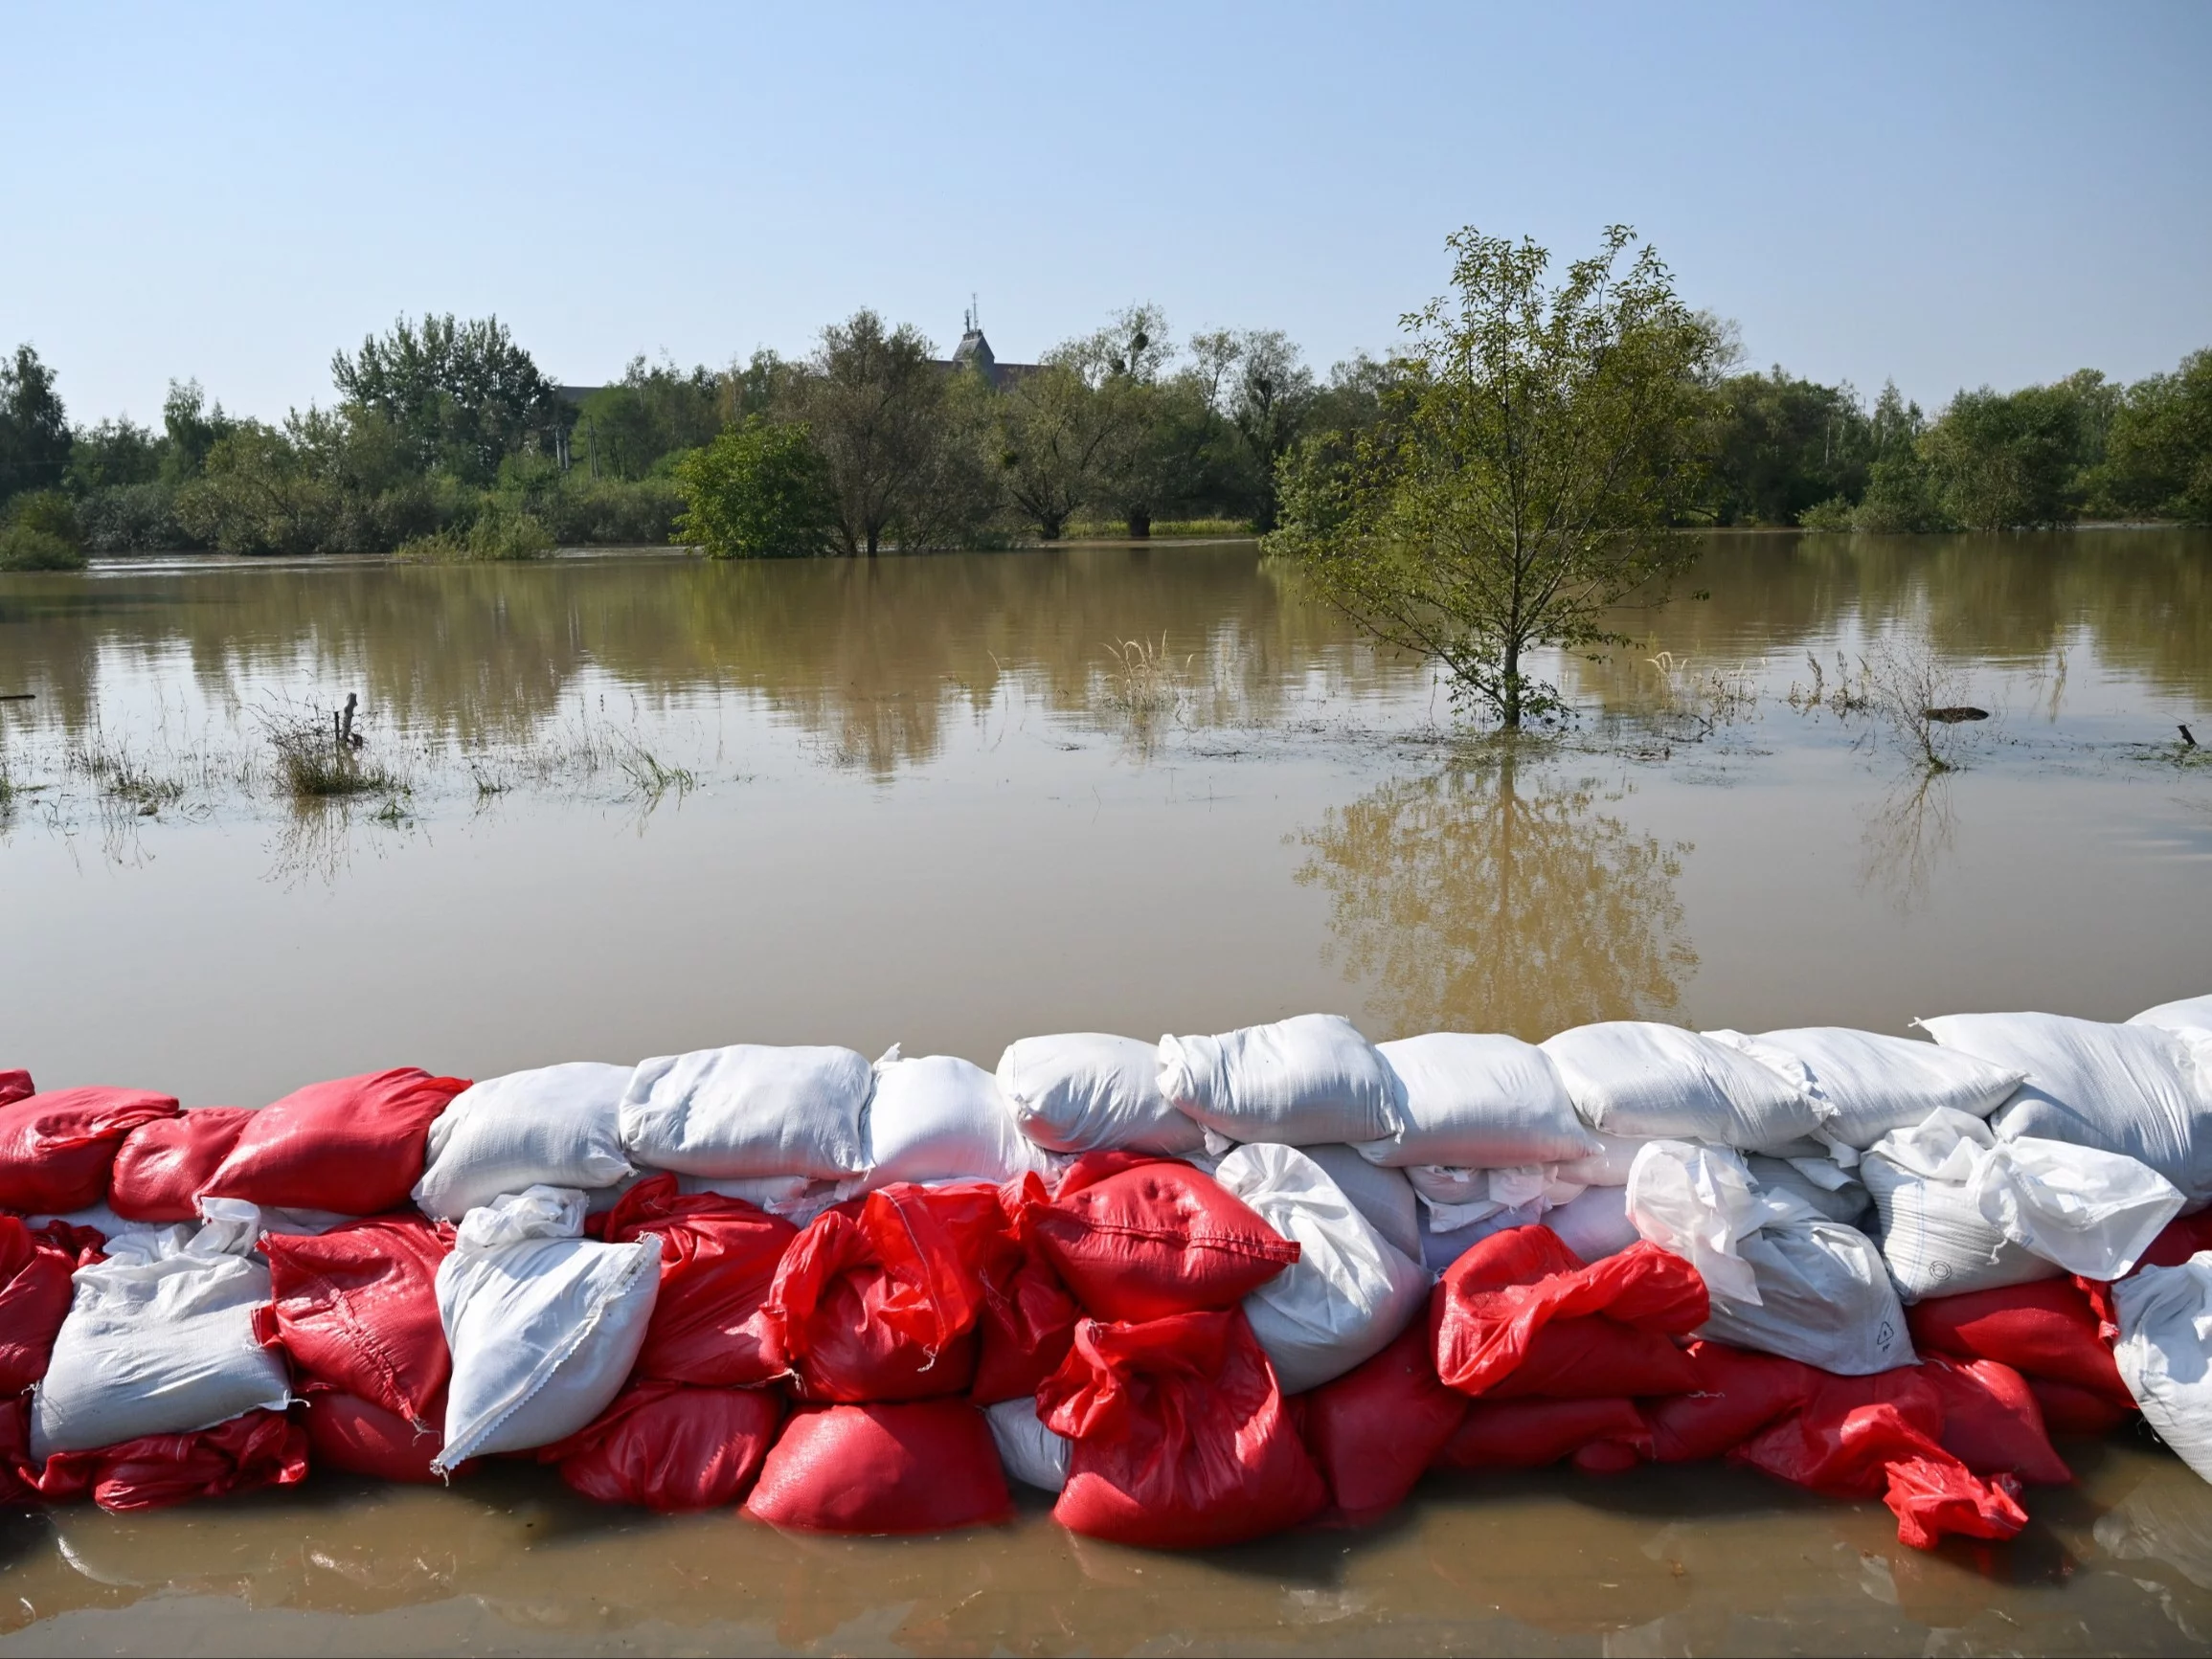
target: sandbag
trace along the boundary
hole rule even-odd
[[[810,1222],[785,1249],[763,1307],[763,1323],[803,1399],[843,1402],[893,1401],[961,1393],[973,1382],[977,1348],[975,1329],[984,1299],[983,1275],[1006,1237],[1006,1220],[995,1189],[982,1184],[927,1189],[903,1183],[842,1204]]]
[[[1264,1220],[1209,1177],[1183,1163],[1160,1161],[1115,1169],[1093,1180],[1092,1170],[1111,1168],[1105,1163],[1080,1163],[1065,1177],[1051,1203],[1035,1214],[1033,1224],[1037,1244],[1086,1312],[1103,1320],[1142,1321],[1183,1312],[1230,1309],[1299,1259],[1299,1245],[1279,1236]]]
[[[1582,1156],[1551,1166],[1552,1177],[1560,1181],[1591,1187],[1625,1187],[1636,1155],[1653,1136],[1629,1136],[1609,1134],[1591,1131],[1596,1149]]]
[[[1440,1276],[1478,1243],[1497,1235],[1544,1222],[1549,1213],[1540,1200],[1521,1206],[1498,1209],[1465,1224],[1440,1231],[1432,1230],[1435,1218],[1433,1210],[1431,1217],[1432,1228],[1424,1228],[1421,1239],[1423,1267],[1433,1277]]]
[[[1005,1233],[989,1244],[980,1274],[982,1298],[977,1319],[977,1355],[971,1398],[987,1408],[1015,1399],[1033,1404],[1037,1388],[1063,1363],[1083,1311],[1051,1266],[1035,1234],[1035,1222],[1047,1204],[1041,1182],[1032,1174],[1018,1187],[1003,1190],[1000,1201],[1007,1222]]]
[[[984,1416],[1007,1478],[1040,1490],[1058,1493],[1066,1485],[1072,1443],[1046,1426],[1038,1415],[1034,1397],[1003,1400],[984,1407]]]
[[[1558,1235],[1573,1253],[1585,1262],[1596,1262],[1618,1253],[1638,1242],[1641,1236],[1627,1214],[1625,1186],[1592,1186],[1567,1203],[1545,1210],[1541,1222]]]
[[[202,1108],[147,1122],[131,1131],[117,1149],[111,1172],[107,1202],[117,1215],[131,1221],[159,1224],[192,1222],[198,1218],[197,1198],[206,1190],[254,1113],[242,1108]]]
[[[2212,1037],[2212,994],[2167,1002],[2146,1010],[2131,1018],[2127,1024],[2152,1027],[2178,1033],[2195,1033],[2204,1037]]]
[[[1402,1503],[1467,1413],[1468,1400],[1436,1379],[1425,1320],[1414,1322],[1379,1354],[1307,1397],[1303,1431],[1307,1447],[1339,1517],[1355,1524],[1376,1518]]]
[[[1607,1021],[1576,1027],[1549,1038],[1540,1046],[1552,1061],[1583,1122],[1605,1134],[1634,1138],[1671,1137],[1747,1149],[1766,1149],[1817,1132],[1823,1119],[1818,1104],[1805,1091],[1727,1044],[1675,1026],[1646,1021]]]
[[[1208,1548],[1240,1542],[1298,1525],[1322,1509],[1328,1497],[1291,1421],[1268,1360],[1241,1310],[1187,1312],[1141,1323],[1081,1322],[1067,1361],[1039,1393],[1039,1408],[1049,1428],[1072,1440],[1068,1479],[1053,1511],[1055,1519],[1072,1532],[1147,1548]]]
[[[1554,1066],[1542,1049],[1508,1036],[1437,1033],[1377,1045],[1397,1085],[1395,1103],[1399,1123],[1395,1134],[1362,1144],[1361,1155],[1378,1164],[1401,1167],[1419,1164],[1487,1168],[1554,1163],[1590,1155],[1598,1145],[1580,1119]]]
[[[2117,1403],[2101,1393],[2047,1378],[2026,1376],[2025,1382],[2038,1406],[2048,1433],[2055,1436],[2102,1437],[2136,1415],[2132,1400],[2126,1404]]]
[[[1788,1357],[1742,1350],[1711,1339],[1691,1343],[1684,1354],[1694,1372],[1694,1385],[1686,1391],[1646,1403],[1655,1461],[1668,1463],[1702,1461],[1721,1456],[1783,1417],[1800,1408],[1810,1398],[1820,1375],[1813,1367]]]
[[[119,1147],[131,1131],[144,1124],[177,1114],[176,1099],[141,1090],[102,1087],[79,1087],[27,1095],[0,1108],[0,1209],[30,1215],[64,1215],[101,1203],[108,1194],[110,1170]]]
[[[1934,1388],[1910,1368],[1860,1378],[1818,1377],[1805,1403],[1729,1453],[1730,1460],[1817,1491],[1857,1499],[1880,1495],[1898,1517],[1900,1540],[1909,1547],[1930,1549],[1945,1533],[2001,1540],[2017,1535],[2027,1519],[2018,1502],[2019,1481],[2006,1473],[1984,1481],[1940,1446],[1943,1407]]]
[[[2024,1077],[2022,1071],[1924,1041],[1840,1027],[1788,1028],[1750,1036],[1729,1030],[1704,1033],[1766,1065],[1812,1097],[1824,1110],[1818,1136],[1842,1147],[1863,1150],[1891,1131],[1914,1127],[1937,1110],[1954,1110],[1984,1120],[2005,1103]]]
[[[1865,1231],[1876,1223],[1873,1201],[1862,1181],[1854,1174],[1845,1174],[1828,1161],[1801,1158],[1786,1159],[1753,1154],[1745,1155],[1745,1164],[1755,1188],[1762,1193],[1781,1193],[1796,1199],[1826,1220]],[[1823,1179],[1816,1179],[1805,1172],[1808,1166],[1823,1173]]]
[[[47,1371],[56,1339],[72,1306],[76,1254],[34,1235],[19,1217],[0,1215],[0,1399],[12,1399],[36,1382]]]
[[[1264,1143],[1240,1146],[1223,1158],[1214,1175],[1221,1187],[1249,1205],[1275,1233],[1299,1244],[1299,1259],[1245,1298],[1241,1305],[1284,1393],[1302,1394],[1352,1369],[1386,1346],[1424,1312],[1429,1289],[1428,1274],[1381,1237],[1315,1161],[1294,1147]]]
[[[1196,1152],[1203,1144],[1203,1131],[1197,1122],[1175,1109],[1159,1088],[1159,1045],[1135,1039],[1094,1033],[1072,1033],[1018,1040],[1004,1051],[997,1071],[997,1084],[1018,1128],[1034,1144],[1053,1153],[1077,1154],[1100,1150],[1123,1150],[1167,1155]]]
[[[1503,1394],[1539,1355],[1538,1338],[1548,1336],[1566,1362],[1545,1362],[1544,1382],[1584,1397],[1674,1392],[1686,1375],[1669,1336],[1688,1334],[1705,1321],[1710,1310],[1704,1283],[1686,1261],[1646,1243],[1599,1263],[1586,1266],[1547,1228],[1530,1225],[1493,1236],[1463,1254],[1449,1269],[1433,1295],[1430,1319],[1439,1380],[1459,1392],[1478,1396]]]
[[[1957,1361],[1932,1356],[1921,1365],[1921,1377],[1935,1388],[1944,1415],[1939,1443],[1979,1476],[2005,1472],[2030,1484],[2071,1484],[2073,1473],[2050,1445],[2039,1403],[2023,1377],[2009,1367],[1988,1360]]]
[[[442,1447],[432,1467],[442,1475],[475,1455],[531,1450],[568,1437],[598,1416],[621,1389],[643,1344],[658,1290],[661,1249],[657,1238],[612,1245],[581,1238],[584,1199],[574,1190],[534,1187],[468,1212],[436,1278],[436,1294],[452,1363]]]
[[[1627,1213],[1644,1238],[1692,1262],[1706,1282],[1712,1309],[1699,1334],[1732,1345],[1789,1357],[1829,1372],[1861,1376],[1909,1363],[1914,1357],[1902,1307],[1879,1250],[1862,1233],[1819,1216],[1794,1195],[1760,1191],[1751,1180],[1744,1158],[1730,1150],[1662,1140],[1649,1144],[1636,1160],[1627,1193]]]
[[[2098,1319],[2088,1298],[2073,1283],[2060,1279],[1925,1300],[1907,1310],[1907,1321],[1919,1351],[1965,1359],[1988,1358],[2006,1365],[2031,1379],[2071,1384],[2124,1409],[2132,1409],[2133,1401],[2119,1376],[2110,1349],[2100,1335]]]
[[[2115,1025],[2041,1013],[1940,1016],[1920,1021],[1941,1044],[2025,1073],[2026,1081],[1991,1121],[1999,1138],[2038,1137],[2126,1155],[2149,1165],[2177,1187],[2193,1206],[2212,1199],[2212,1085],[2201,1051],[2181,1035],[2148,1024]]]
[[[711,1177],[790,1177],[837,1181],[868,1171],[863,1117],[874,1076],[864,1057],[845,1047],[738,1045],[645,1060],[636,1067],[619,1111],[622,1149],[634,1165]]]
[[[661,1242],[660,1287],[635,1367],[638,1378],[707,1387],[740,1387],[766,1384],[782,1374],[784,1363],[766,1323],[765,1303],[785,1251],[798,1235],[798,1227],[741,1200],[710,1195],[682,1196],[672,1175],[661,1174],[630,1187],[608,1215],[601,1235],[608,1244],[627,1244],[649,1236]]]
[[[1695,1385],[1680,1346],[1663,1332],[1636,1328],[1602,1315],[1553,1318],[1534,1334],[1520,1363],[1480,1395],[1486,1400],[1535,1398],[1563,1399],[1668,1396]]]
[[[127,1513],[269,1487],[293,1485],[305,1479],[308,1468],[306,1433],[277,1410],[256,1410],[194,1433],[151,1434],[103,1447],[55,1453],[45,1459],[34,1482],[38,1493],[51,1502],[89,1499],[104,1510]]]
[[[2212,1250],[2177,1267],[2148,1268],[2112,1288],[2119,1329],[2112,1355],[2122,1381],[2153,1429],[2200,1477],[2212,1482]]]
[[[1313,1145],[1298,1149],[1319,1165],[1361,1215],[1389,1244],[1415,1263],[1421,1256],[1420,1206],[1414,1190],[1402,1169],[1370,1163],[1354,1148],[1342,1145]]]
[[[32,1096],[36,1090],[31,1073],[25,1068],[0,1069],[0,1108]]]
[[[414,1200],[428,1216],[457,1222],[470,1209],[534,1185],[583,1190],[613,1186],[635,1173],[621,1149],[619,1112],[633,1072],[630,1067],[590,1063],[567,1063],[478,1081],[455,1095],[426,1132],[427,1165],[413,1191]]]
[[[98,1450],[150,1436],[192,1435],[260,1407],[281,1412],[291,1398],[284,1364],[255,1334],[255,1309],[270,1297],[270,1271],[253,1253],[252,1231],[211,1223],[195,1231],[180,1226],[124,1235],[111,1242],[107,1260],[76,1270],[72,1306],[55,1341],[51,1362],[33,1395],[30,1450],[41,1463],[57,1453]]]
[[[305,1407],[301,1415],[312,1466],[319,1470],[335,1470],[400,1484],[440,1484],[443,1477],[432,1467],[442,1447],[443,1394],[429,1402],[427,1423],[420,1424],[368,1400],[337,1389],[310,1386],[305,1390]],[[469,1462],[453,1469],[455,1478],[471,1471],[476,1466]]]
[[[1571,1458],[1589,1473],[1615,1472],[1652,1456],[1652,1429],[1634,1400],[1603,1397],[1584,1399],[1478,1400],[1470,1402],[1460,1425],[1433,1457],[1433,1467],[1467,1471],[1540,1468]]]
[[[684,1513],[735,1505],[744,1498],[762,1467],[783,1415],[783,1400],[773,1392],[754,1388],[695,1387],[650,1379],[631,1385],[591,1424],[540,1455],[572,1490],[599,1502],[631,1505],[665,1513]]]
[[[794,1413],[777,1441],[745,1507],[748,1513],[768,1524],[793,1530],[880,1535],[925,1533],[993,1524],[1010,1517],[1012,1505],[991,1431],[982,1413],[963,1401],[947,1399],[900,1403],[844,1404],[802,1408]]]
[[[405,1207],[423,1170],[427,1131],[452,1099],[469,1086],[464,1080],[435,1076],[413,1066],[310,1084],[252,1114],[203,1193],[272,1208],[322,1211],[350,1216],[369,1216]]]
[[[1373,1142],[1397,1132],[1396,1086],[1387,1063],[1348,1020],[1340,1016],[1314,1014],[1212,1036],[1162,1037],[1159,1046],[1159,1087],[1165,1099],[1204,1128],[1230,1142],[1267,1141],[1293,1145]]]
[[[869,1167],[864,1185],[873,1189],[898,1183],[978,1178],[1001,1183],[1048,1167],[1039,1148],[1021,1132],[991,1074],[957,1056],[931,1056],[882,1062],[863,1120]]]
[[[418,1428],[435,1429],[451,1366],[436,1289],[437,1274],[451,1245],[432,1225],[413,1217],[386,1217],[350,1224],[320,1235],[265,1235],[260,1245],[269,1267],[272,1300],[255,1311],[256,1334],[289,1358],[296,1381],[356,1395]]]

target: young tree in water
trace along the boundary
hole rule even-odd
[[[840,535],[848,553],[876,554],[887,536],[922,504],[937,470],[945,437],[945,377],[932,361],[930,342],[909,325],[888,331],[877,313],[864,308],[844,324],[824,328],[820,346],[791,388],[791,413],[806,421],[828,473]]]
[[[808,556],[831,550],[835,508],[823,464],[802,423],[772,423],[756,414],[724,429],[710,445],[688,452],[675,462],[675,475],[688,507],[674,527],[673,540],[700,546],[715,558]]]
[[[1267,546],[1300,561],[1323,595],[1381,640],[1443,661],[1457,699],[1481,706],[1510,729],[1564,709],[1557,690],[1527,673],[1528,654],[1546,644],[1581,649],[1620,641],[1603,623],[1605,609],[1640,590],[1658,590],[1696,550],[1667,530],[1698,504],[1720,330],[1680,302],[1665,264],[1647,247],[1621,270],[1634,232],[1610,227],[1602,253],[1569,266],[1562,283],[1547,284],[1547,251],[1467,229],[1453,236],[1455,293],[1404,319],[1414,343],[1383,421],[1345,456],[1319,443],[1303,444],[1282,463],[1283,526]]]

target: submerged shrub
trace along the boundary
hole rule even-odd
[[[0,530],[0,570],[15,572],[81,570],[86,562],[82,551],[55,533],[18,521]]]

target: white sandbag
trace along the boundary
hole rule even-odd
[[[874,1077],[868,1060],[846,1048],[741,1044],[644,1061],[635,1069],[620,1109],[621,1150],[637,1166],[707,1177],[799,1176],[832,1181],[867,1173],[863,1117]]]
[[[1671,1025],[1642,1021],[1609,1021],[1576,1027],[1547,1039],[1541,1046],[1553,1061],[1584,1123],[1605,1133],[1630,1137],[1668,1137],[1753,1150],[1767,1149],[1817,1132],[1823,1113],[1811,1096],[1769,1068],[1724,1043]]]
[[[430,1467],[442,1475],[472,1456],[533,1449],[568,1436],[594,1420],[619,1394],[643,1344],[659,1286],[661,1241],[652,1233],[621,1245],[582,1239],[584,1198],[576,1191],[537,1186],[469,1212],[461,1222],[453,1249],[437,1270],[435,1288],[452,1362],[442,1449]]]
[[[1495,1208],[1479,1220],[1443,1231],[1425,1229],[1422,1235],[1421,1265],[1432,1279],[1444,1273],[1465,1251],[1488,1237],[1516,1227],[1538,1224],[1548,1219],[1540,1200],[1518,1208]],[[1435,1220],[1435,1212],[1432,1210],[1431,1221]]]
[[[1243,1305],[1255,1337],[1268,1355],[1285,1394],[1298,1394],[1339,1377],[1388,1346],[1427,1305],[1428,1275],[1377,1233],[1318,1164],[1297,1149],[1274,1143],[1242,1145],[1224,1157],[1213,1177],[1285,1238],[1300,1245],[1300,1259],[1246,1298]]]
[[[1840,1375],[1868,1375],[1915,1360],[1903,1312],[1879,1249],[1858,1230],[1824,1219],[1796,1196],[1759,1191],[1740,1155],[1728,1150],[1662,1139],[1639,1154],[1626,1195],[1627,1216],[1642,1237],[1690,1261],[1704,1278],[1712,1304],[1701,1336],[1795,1359]]]
[[[866,1178],[857,1177],[835,1182],[815,1180],[801,1177],[720,1177],[679,1176],[677,1188],[682,1195],[710,1194],[737,1199],[803,1227],[826,1209],[862,1192]]]
[[[1356,1148],[1341,1145],[1316,1145],[1299,1149],[1320,1165],[1350,1201],[1384,1239],[1411,1260],[1420,1260],[1420,1203],[1404,1171],[1372,1164]]]
[[[964,1059],[952,1056],[930,1056],[879,1062],[874,1091],[863,1118],[869,1167],[862,1185],[869,1191],[902,1181],[913,1182],[974,1178],[999,1182],[1048,1170],[1047,1155],[1020,1132],[991,1074]]]
[[[1130,1038],[1095,1033],[1074,1033],[1021,1039],[1004,1050],[996,1075],[1000,1090],[1023,1133],[1039,1146],[1055,1153],[1122,1150],[1174,1155],[1198,1150],[1204,1142],[1200,1125],[1174,1108],[1161,1091],[1159,1045]]]
[[[1980,1152],[1995,1147],[1995,1135],[1984,1123],[1964,1113],[1938,1111],[1923,1126],[1885,1136],[1863,1155],[1858,1170],[1876,1206],[1878,1237],[1888,1270],[1905,1303],[2062,1276],[2062,1269],[2012,1239],[1984,1215],[1971,1186]]]
[[[1641,1239],[1626,1209],[1626,1184],[1614,1186],[1591,1186],[1579,1197],[1545,1212],[1541,1220],[1587,1265],[1621,1252]]]
[[[1159,1087],[1168,1101],[1206,1129],[1231,1142],[1270,1142],[1292,1145],[1371,1142],[1396,1133],[1395,1083],[1385,1061],[1345,1018],[1317,1013],[1213,1036],[1162,1037],[1159,1045]]]
[[[428,1130],[426,1168],[411,1196],[429,1217],[455,1221],[497,1197],[538,1185],[587,1190],[613,1186],[635,1173],[621,1145],[621,1109],[634,1071],[631,1067],[591,1063],[567,1063],[478,1081],[454,1098]]]
[[[2147,1163],[2179,1189],[2193,1207],[2212,1199],[2212,1049],[2152,1024],[2108,1024],[2042,1013],[1951,1015],[1921,1022],[1943,1044],[2024,1072],[2026,1081],[1991,1121],[2000,1139],[2034,1136],[2121,1154]]]
[[[147,1435],[196,1432],[258,1408],[282,1410],[290,1399],[282,1356],[261,1346],[254,1332],[254,1309],[271,1300],[270,1269],[253,1253],[256,1232],[220,1222],[129,1231],[110,1240],[108,1260],[76,1269],[71,1309],[60,1328],[46,1376],[34,1387],[29,1447],[35,1462],[58,1452],[102,1448]]]
[[[1561,1181],[1591,1187],[1625,1188],[1636,1155],[1651,1137],[1627,1137],[1592,1131],[1595,1150],[1580,1157],[1561,1162],[1554,1167],[1554,1177]]]
[[[1407,1172],[1411,1186],[1429,1214],[1431,1230],[1445,1233],[1487,1218],[1501,1210],[1531,1208],[1537,1216],[1582,1196],[1585,1185],[1559,1179],[1552,1165],[1537,1165],[1495,1169],[1457,1169],[1439,1166],[1415,1166]]]
[[[2126,1022],[2132,1025],[2149,1026],[2179,1033],[2194,1033],[2202,1038],[2212,1038],[2212,994],[2164,1003],[2137,1014]]]
[[[1926,1041],[1840,1027],[1789,1028],[1751,1036],[1728,1030],[1704,1033],[1766,1065],[1818,1102],[1824,1112],[1819,1137],[1862,1151],[1889,1131],[1919,1125],[1934,1110],[1955,1110],[1985,1119],[2001,1106],[2023,1079],[2019,1070]]]
[[[1501,1167],[1548,1163],[1586,1156],[1599,1146],[1582,1121],[1545,1051],[1509,1036],[1436,1033],[1376,1045],[1396,1082],[1397,1132],[1360,1146],[1361,1155],[1378,1164],[1401,1167],[1421,1164],[1464,1167]]]
[[[1038,1418],[1035,1399],[1027,1396],[991,1404],[983,1411],[1005,1473],[1012,1480],[1048,1491],[1059,1492],[1067,1482],[1072,1441],[1052,1431]]]
[[[2111,1287],[2120,1334],[2112,1351],[2121,1379],[2155,1431],[2200,1477],[2212,1482],[2212,1250],[2172,1267],[2147,1267]]]
[[[1844,1174],[1833,1162],[1806,1158],[1787,1159],[1747,1154],[1745,1162],[1755,1185],[1761,1192],[1785,1192],[1798,1199],[1824,1219],[1858,1228],[1873,1217],[1873,1203],[1863,1184],[1852,1175],[1836,1183],[1808,1174],[1808,1168]]]

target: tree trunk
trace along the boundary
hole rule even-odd
[[[867,534],[865,553],[869,559],[878,556],[879,547],[879,529],[871,526]]]
[[[1151,537],[1152,516],[1147,508],[1131,508],[1126,515],[1127,532],[1131,539],[1147,540]]]
[[[1522,722],[1521,682],[1518,670],[1521,643],[1517,639],[1506,643],[1503,665],[1503,701],[1501,711],[1502,726],[1509,730],[1518,730]]]
[[[1040,515],[1038,521],[1042,540],[1049,542],[1056,542],[1062,538],[1066,521],[1064,517]]]

